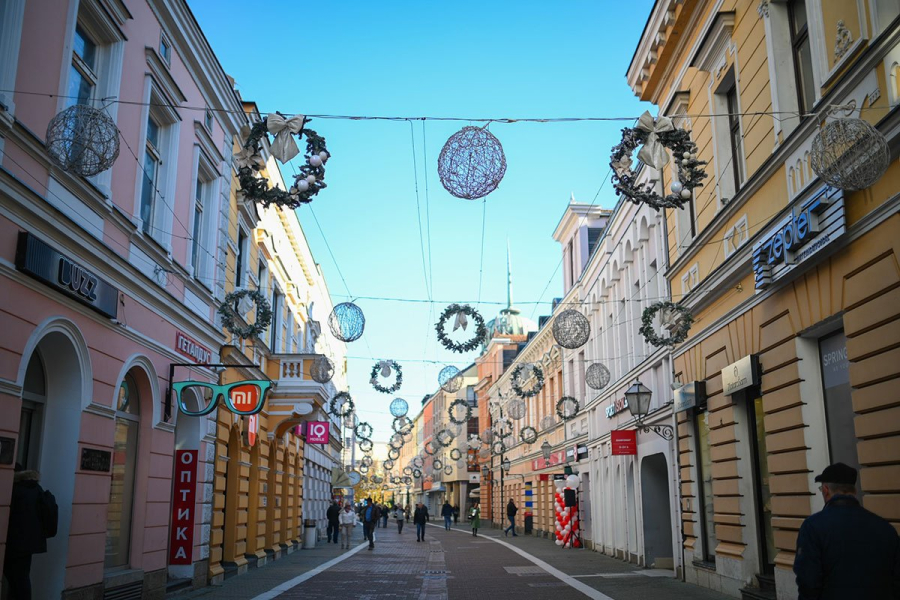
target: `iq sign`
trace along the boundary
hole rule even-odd
[[[328,444],[330,439],[329,433],[330,429],[328,422],[313,421],[307,423],[306,432],[306,442],[312,444]]]

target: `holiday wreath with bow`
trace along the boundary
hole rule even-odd
[[[435,327],[438,339],[443,346],[449,350],[460,353],[476,350],[488,334],[483,318],[475,309],[468,305],[460,305],[455,303],[448,306],[442,313]],[[453,332],[460,328],[465,331],[468,325],[468,319],[472,318],[475,322],[475,335],[466,342],[459,343],[452,340],[446,334],[445,327],[447,320],[455,314]]]
[[[399,364],[393,360],[382,360],[375,363],[371,372],[370,382],[374,389],[379,392],[389,394],[398,391],[402,385],[402,370]],[[392,371],[396,371],[396,378],[394,384],[389,387],[384,386],[379,383],[379,376],[385,378],[390,377]]]
[[[256,338],[268,328],[272,319],[272,312],[269,302],[263,293],[258,290],[244,290],[229,292],[217,309],[221,318],[222,326],[232,334],[242,339],[249,339]],[[254,323],[241,326],[236,323],[237,312],[236,307],[241,305],[245,297],[253,301],[256,306],[256,318]]]
[[[706,162],[697,159],[697,145],[691,140],[689,132],[675,127],[670,118],[662,117],[655,119],[646,111],[639,119],[635,127],[622,129],[622,141],[612,149],[610,165],[613,171],[612,180],[618,196],[624,196],[635,204],[645,203],[655,210],[663,208],[681,208],[692,197],[694,189],[702,186],[701,181],[708,176],[702,167]],[[632,169],[632,155],[637,146],[642,146],[638,153],[638,159],[648,166],[660,170],[670,161],[667,149],[673,153],[678,178],[671,183],[671,194],[664,197],[655,192],[653,183],[637,183],[637,175]]]
[[[245,198],[265,205],[274,204],[285,207],[294,208],[311,201],[326,185],[324,180],[325,172],[324,164],[330,157],[324,138],[311,129],[305,128],[308,119],[302,115],[287,117],[279,113],[270,113],[265,119],[241,130],[245,139],[241,150],[235,156],[241,192]],[[266,166],[261,154],[262,139],[270,134],[275,135],[268,151],[284,165],[300,153],[295,138],[306,137],[306,163],[299,167],[294,183],[287,191],[275,187],[270,188],[267,179],[258,175]]]

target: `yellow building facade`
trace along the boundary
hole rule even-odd
[[[676,408],[686,580],[740,597],[742,588],[773,598],[797,598],[792,568],[798,531],[803,519],[824,506],[812,478],[828,464],[841,461],[859,468],[862,505],[900,526],[900,497],[895,492],[900,470],[900,429],[895,404],[900,342],[900,260],[900,167],[897,162],[900,37],[900,4],[894,0],[693,1],[659,0],[654,6],[626,77],[635,93],[691,132],[709,176],[684,210],[666,210],[670,264],[667,274],[674,299],[690,310],[695,319],[687,340],[673,351],[675,379],[698,390]],[[821,127],[845,117],[863,119],[877,129],[892,149],[887,170],[874,184],[857,192],[828,188],[812,169],[813,145]],[[671,166],[661,175],[667,191],[672,181]]]

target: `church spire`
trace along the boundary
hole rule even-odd
[[[507,237],[507,305],[505,312],[516,314],[519,312],[513,305],[512,281],[511,274],[511,257],[509,239]]]

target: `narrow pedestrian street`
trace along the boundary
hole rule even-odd
[[[681,582],[669,570],[645,569],[587,550],[562,550],[548,540],[524,535],[504,537],[501,529],[480,530],[476,538],[463,523],[446,532],[442,525],[428,524],[425,543],[415,542],[415,528],[410,522],[399,535],[394,524],[376,530],[376,548],[368,552],[360,526],[355,529],[350,551],[341,550],[339,545],[321,542],[313,549],[296,551],[287,558],[248,572],[246,576],[227,579],[220,587],[209,587],[190,593],[169,595],[170,600],[186,600],[198,598],[267,600],[277,598],[284,600],[321,600],[337,598],[384,599],[427,599],[501,600],[507,598],[537,600],[554,598],[608,600],[718,600],[728,597],[720,593]]]

